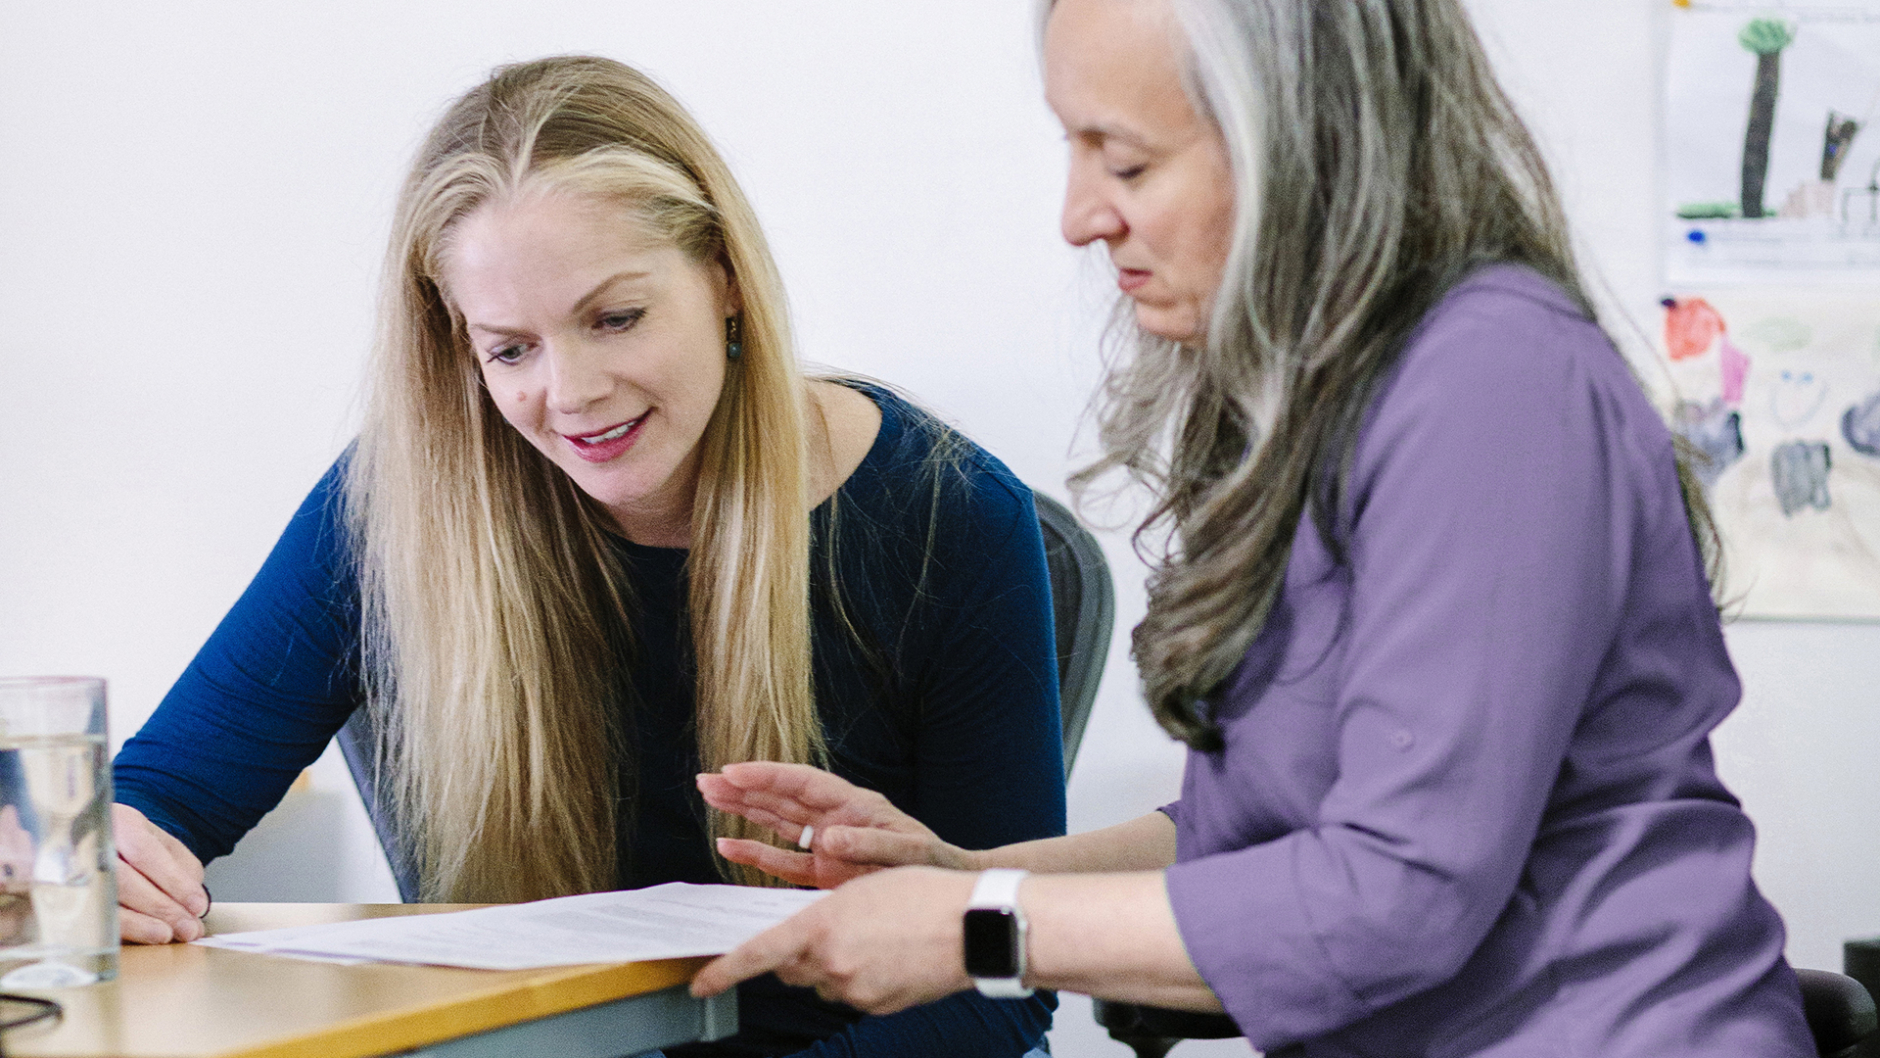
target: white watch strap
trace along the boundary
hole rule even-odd
[[[1005,999],[1023,999],[1032,996],[1033,990],[1022,983],[1028,929],[1022,910],[1018,904],[1018,888],[1029,872],[1024,870],[995,868],[986,870],[979,875],[969,902],[969,909],[1009,911],[1016,917],[1018,925],[1018,963],[1021,969],[1020,976],[1008,978],[973,978],[977,992],[990,998]]]
[[[1017,900],[1019,885],[1030,872],[1020,869],[995,868],[982,871],[977,879],[968,907],[976,909],[1019,910]]]
[[[973,978],[975,988],[981,995],[996,999],[1029,999],[1034,993],[1033,989],[1024,985],[1021,979],[1015,978]]]

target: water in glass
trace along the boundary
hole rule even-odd
[[[111,786],[103,719],[103,681],[66,681],[67,685],[20,687],[32,681],[0,680],[0,988],[51,988],[81,985],[116,976],[118,948],[117,898],[114,874],[115,856],[109,821]]]

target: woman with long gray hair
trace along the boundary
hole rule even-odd
[[[131,942],[193,941],[207,905],[201,863],[230,851],[356,712],[373,720],[393,858],[425,900],[495,903],[676,882],[774,884],[757,870],[717,858],[712,841],[754,832],[742,818],[709,812],[693,785],[696,772],[746,760],[818,763],[878,789],[951,840],[988,845],[1063,833],[1063,780],[1049,583],[1033,496],[996,460],[882,386],[799,374],[780,280],[753,211],[722,158],[680,103],[637,71],[601,57],[567,56],[504,67],[455,101],[426,139],[398,202],[366,421],[357,442],[316,487],[237,606],[115,762],[123,934]],[[685,1054],[855,1056],[1023,1055],[1043,1038],[1051,1001],[999,1004],[971,995],[876,1019],[767,979],[743,991],[739,1034]]]
[[[1101,404],[1105,454],[1083,477],[1123,470],[1155,496],[1140,542],[1166,541],[1133,642],[1147,700],[1163,727],[1191,748],[1181,799],[1156,814],[1094,833],[971,852],[942,841],[876,796],[809,767],[745,763],[699,779],[709,803],[810,843],[807,853],[722,841],[726,856],[837,893],[704,969],[693,986],[702,995],[766,969],[870,1010],[889,1010],[972,987],[1001,996],[1037,987],[1230,1015],[1255,1047],[1271,1055],[1796,1056],[1813,1054],[1779,918],[1750,881],[1752,826],[1714,772],[1707,736],[1740,698],[1711,590],[1714,531],[1671,436],[1593,316],[1544,164],[1497,85],[1458,0],[1056,0],[1044,18],[1045,88],[1071,145],[1064,235],[1107,247],[1137,342],[1111,373]]]

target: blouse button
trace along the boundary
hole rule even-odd
[[[1414,737],[1411,732],[1405,729],[1398,729],[1390,734],[1389,741],[1392,746],[1399,750],[1408,750],[1414,744]]]

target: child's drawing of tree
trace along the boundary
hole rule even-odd
[[[1753,93],[1743,157],[1741,191],[1741,216],[1752,219],[1764,217],[1764,196],[1780,77],[1780,54],[1794,40],[1794,29],[1787,23],[1774,19],[1754,19],[1739,34],[1739,43],[1758,57]]]

